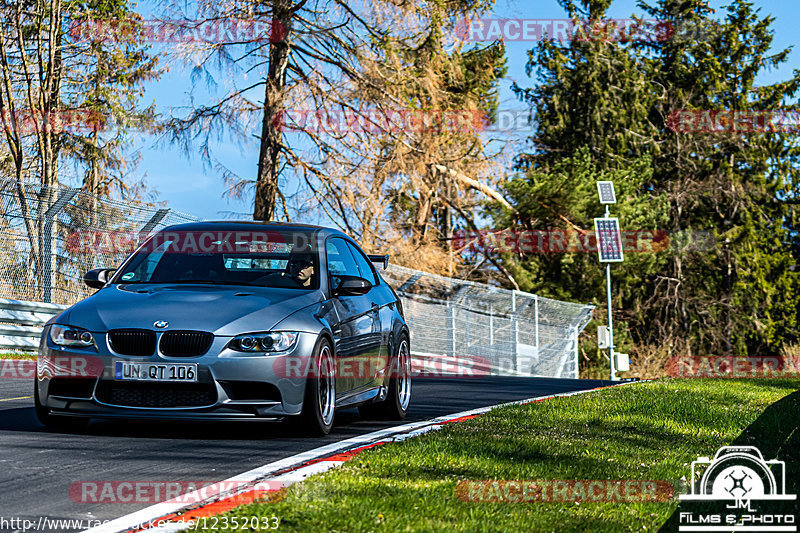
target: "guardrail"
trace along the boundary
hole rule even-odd
[[[55,304],[8,299],[0,299],[0,349],[7,351],[37,351],[39,344],[39,340],[43,326],[50,318],[64,310],[68,306]]]

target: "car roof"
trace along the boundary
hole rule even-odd
[[[187,223],[169,226],[162,229],[160,232],[167,231],[265,231],[273,230],[284,231],[296,231],[306,233],[319,234],[323,236],[333,235],[348,237],[338,229],[321,226],[287,222],[277,222],[271,221],[267,222],[255,221],[229,221],[207,221]]]

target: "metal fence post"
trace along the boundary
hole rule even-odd
[[[44,303],[51,303],[54,283],[55,257],[53,253],[53,227],[56,215],[61,212],[68,202],[78,193],[80,189],[75,188],[63,190],[56,201],[47,210],[43,216],[44,220],[40,264],[43,268],[42,277],[43,290],[42,295]]]
[[[140,229],[140,234],[147,236],[155,228],[158,223],[160,223],[170,210],[171,209],[166,208],[162,208],[157,210],[147,223]]]
[[[513,343],[512,360],[513,368],[515,372],[519,371],[518,364],[519,341],[518,334],[518,320],[517,313],[516,290],[512,290],[512,304],[511,327],[512,345]]]
[[[465,317],[464,326],[465,347],[468,351],[470,344],[470,324],[471,320],[470,311],[471,307],[468,303],[464,312]]]
[[[574,365],[575,371],[574,378],[578,380],[580,376],[579,373],[579,332],[577,324],[574,328],[574,361],[575,367]]]
[[[490,346],[494,346],[494,321],[493,304],[490,304],[489,311],[489,342]]]
[[[449,355],[454,358],[456,357],[456,336],[455,313],[455,308],[451,301],[447,301],[447,318],[449,341]]]

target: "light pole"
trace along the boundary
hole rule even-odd
[[[608,318],[609,347],[610,361],[610,380],[617,380],[615,365],[612,304],[611,293],[611,278],[610,263],[623,261],[623,253],[618,219],[610,216],[609,205],[616,203],[614,187],[612,181],[598,181],[597,185],[600,203],[605,205],[605,217],[594,219],[595,232],[600,263],[606,263],[606,283]]]

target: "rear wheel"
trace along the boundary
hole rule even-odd
[[[34,400],[36,417],[42,425],[50,429],[54,429],[62,431],[77,430],[86,428],[90,422],[90,418],[64,416],[51,414],[50,410],[41,403],[39,392],[38,382],[34,382]]]
[[[315,350],[312,368],[307,378],[304,400],[300,420],[305,431],[314,436],[323,436],[329,433],[333,425],[335,406],[335,363],[330,342],[324,338],[319,341]]]
[[[398,343],[390,365],[391,370],[387,393],[385,399],[376,403],[367,404],[359,407],[360,414],[366,417],[377,417],[395,420],[401,420],[405,418],[411,399],[411,359],[408,338],[404,334]]]

